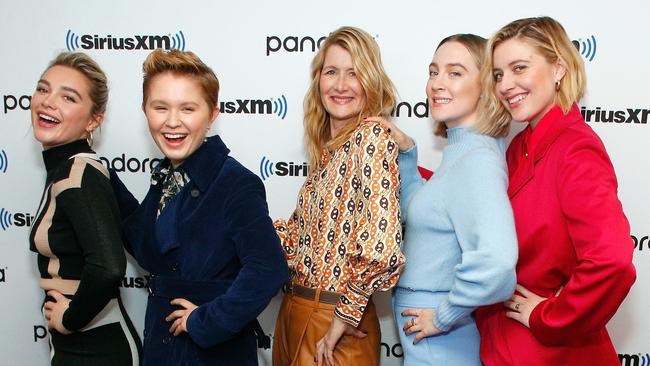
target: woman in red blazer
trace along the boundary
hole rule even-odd
[[[477,310],[477,323],[481,336],[481,358],[485,365],[620,365],[605,326],[615,313],[635,280],[629,225],[617,195],[617,181],[613,167],[601,141],[584,121],[576,104],[585,92],[585,71],[581,58],[560,23],[548,17],[515,20],[497,32],[488,43],[488,58],[483,74],[488,96],[484,97],[485,116],[506,124],[511,120],[528,122],[526,129],[516,136],[507,151],[509,175],[509,194],[514,214],[519,246],[519,260],[517,266],[517,291],[509,301]]]

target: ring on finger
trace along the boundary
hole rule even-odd
[[[519,311],[520,303],[515,303],[514,308],[514,310],[518,312]]]

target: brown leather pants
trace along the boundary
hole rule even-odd
[[[333,317],[335,305],[327,304],[287,294],[283,300],[277,320],[274,335],[272,360],[274,366],[310,366],[315,365],[314,359],[317,342],[327,333]],[[336,366],[379,366],[381,332],[374,303],[370,300],[358,329],[367,332],[368,336],[362,339],[344,335],[336,346],[333,355]]]

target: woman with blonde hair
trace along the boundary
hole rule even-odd
[[[96,62],[86,54],[75,52],[65,52],[58,55],[41,75],[31,100],[32,124],[35,139],[43,146],[43,158],[47,174],[42,198],[30,236],[30,249],[38,254],[38,268],[40,272],[40,286],[46,293],[43,311],[50,338],[50,357],[52,365],[98,365],[138,366],[141,347],[140,340],[123,306],[118,287],[125,274],[126,262],[120,230],[120,214],[109,180],[109,174],[91,147],[93,132],[103,123],[108,97],[107,77]]]
[[[395,105],[395,93],[393,85],[383,69],[378,45],[364,30],[343,26],[329,35],[312,61],[311,84],[305,99],[305,135],[310,164],[310,173],[300,191],[296,209],[288,221],[279,220],[275,223],[291,272],[291,289],[284,299],[278,316],[274,338],[273,365],[305,365],[314,363],[332,365],[379,365],[380,327],[371,295],[375,292],[389,289],[396,283],[404,260],[400,250],[401,234],[399,204],[399,172],[397,162],[397,146],[386,130],[377,122],[364,121],[364,116],[380,116],[388,118]]]
[[[562,26],[551,17],[519,19],[503,27],[488,41],[487,60],[482,75],[488,94],[485,100],[485,119],[506,123],[511,120],[527,122],[527,127],[515,137],[507,151],[507,160],[510,180],[508,193],[514,214],[519,245],[516,292],[508,302],[478,309],[477,322],[481,336],[481,358],[485,365],[609,365],[620,364],[605,326],[615,313],[635,280],[629,225],[618,198],[615,172],[602,142],[585,122],[576,103],[584,96],[586,80],[583,62]]]
[[[414,141],[388,122],[400,151],[399,160],[401,172],[403,220],[406,226],[404,248],[407,264],[393,293],[393,309],[404,353],[403,365],[481,365],[479,350],[479,334],[472,313],[477,307],[504,301],[512,295],[515,284],[515,267],[517,256],[516,236],[512,212],[507,195],[508,186],[504,136],[508,134],[509,123],[497,124],[494,119],[480,122],[479,103],[483,89],[479,75],[484,56],[486,39],[472,34],[455,34],[444,39],[439,43],[430,66],[426,92],[432,116],[436,123],[436,134],[447,139],[440,165],[431,179],[425,182],[420,176],[417,167],[417,148]]]

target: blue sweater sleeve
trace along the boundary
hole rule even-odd
[[[233,182],[231,192],[225,193],[229,198],[225,205],[226,218],[229,234],[233,241],[242,268],[227,292],[212,301],[200,306],[192,312],[187,322],[188,332],[193,341],[202,347],[207,348],[222,342],[234,336],[256,319],[280,288],[288,279],[288,266],[277,235],[268,214],[264,187],[259,178],[251,173],[245,173]]]
[[[504,160],[493,152],[485,149],[477,149],[458,161],[456,167],[449,171],[450,194],[444,198],[450,220],[454,228],[462,253],[461,263],[455,267],[455,274],[449,295],[438,307],[434,321],[439,329],[443,331],[448,330],[458,319],[471,313],[476,307],[506,300],[512,295],[516,283],[515,270],[518,250],[513,215],[507,194],[508,179]]]
[[[423,185],[425,181],[418,172],[417,165],[417,146],[414,145],[408,150],[399,153],[398,160],[400,172],[401,198],[400,196],[401,206],[402,220],[405,224],[407,221],[407,209],[411,199],[412,199],[414,193]]]

